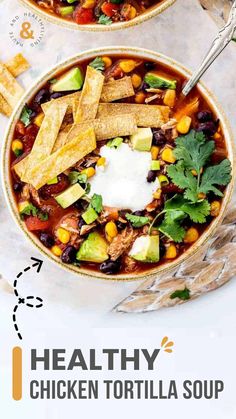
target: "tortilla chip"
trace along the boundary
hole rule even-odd
[[[85,79],[78,106],[75,117],[75,122],[76,124],[95,119],[97,112],[98,106],[100,99],[104,81],[104,77],[101,72],[96,70],[89,65],[87,68]]]
[[[56,99],[53,99],[49,101],[42,104],[41,103],[41,107],[44,113],[46,113],[46,112],[51,105],[53,103],[66,104],[68,105],[67,112],[69,114],[73,113],[73,111],[76,104],[78,108],[79,99],[81,94],[81,92],[80,91],[60,97]]]
[[[117,80],[108,81],[108,82],[104,84],[101,96],[101,102],[111,102],[113,101],[122,99],[133,96],[135,94],[132,83],[131,79],[132,78],[127,76]]]
[[[24,90],[18,83],[9,71],[4,65],[0,63],[0,93],[12,108],[14,108],[17,104],[19,100],[22,96],[24,92]]]
[[[5,66],[10,72],[14,77],[16,77],[20,75],[24,72],[29,69],[30,66],[28,62],[21,53],[19,53],[5,63]]]
[[[66,144],[66,140],[69,132],[71,129],[73,125],[72,124],[68,124],[64,129],[60,131],[54,145],[52,153],[58,150],[60,148]]]
[[[67,107],[67,105],[65,104],[52,103],[50,107],[46,113],[41,126],[34,143],[32,150],[31,150],[25,172],[21,178],[25,182],[31,183],[31,179],[29,174],[33,168],[51,154],[53,147],[57,137],[65,115]]]
[[[168,106],[150,105],[139,104],[119,103],[112,104],[100,104],[98,110],[97,117],[102,118],[108,116],[112,117],[113,116],[124,114],[131,114],[135,116],[138,127],[148,127],[159,128],[165,123],[169,120],[169,114],[170,110]]]
[[[12,112],[12,108],[11,107],[1,94],[0,95],[0,113],[4,114],[5,116],[10,117]]]
[[[91,152],[96,148],[96,140],[94,130],[90,127],[87,131],[81,132],[76,136],[68,143],[62,147],[57,151],[48,157],[35,167],[34,167],[30,173],[31,184],[37,189],[38,189],[44,185],[49,181],[63,172],[78,162],[82,158]]]
[[[90,121],[85,123],[73,125],[66,139],[66,143],[70,141],[83,130],[87,129],[92,126],[94,129],[97,141],[105,140],[114,138],[118,136],[126,136],[134,134],[137,130],[136,120],[134,116],[126,114],[127,115],[120,115],[112,117],[107,117],[99,119],[95,119],[94,121]]]

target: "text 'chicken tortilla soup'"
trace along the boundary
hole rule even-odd
[[[140,15],[153,6],[165,2],[165,0],[107,0],[109,1],[101,0],[84,0],[80,1],[72,0],[30,0],[35,4],[42,9],[50,14],[55,15],[66,20],[72,21],[80,25],[92,24],[96,23],[102,25],[110,25],[117,22],[126,22],[131,20]]]
[[[182,75],[163,64],[125,55],[97,56],[89,60],[81,61],[49,80],[23,109],[19,120],[16,124],[11,149],[11,167],[12,185],[20,216],[29,231],[36,235],[42,244],[65,264],[73,264],[87,270],[101,272],[107,275],[140,274],[176,259],[195,243],[214,218],[219,215],[226,185],[231,181],[231,167],[220,122],[199,90],[195,88],[187,98],[182,98],[181,89],[186,81]]]

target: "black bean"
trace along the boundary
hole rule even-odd
[[[100,265],[100,271],[105,274],[108,275],[115,274],[119,272],[121,268],[121,260],[119,259],[115,260],[117,261],[108,260],[104,262]]]
[[[143,91],[145,91],[151,87],[147,84],[149,83],[143,82],[142,85],[142,87],[141,87]]]
[[[144,216],[144,211],[137,211],[133,212],[133,215],[138,216]]]
[[[147,181],[149,183],[154,182],[156,179],[156,171],[151,170],[148,172]]]
[[[74,246],[70,245],[68,245],[64,250],[61,256],[61,259],[63,263],[69,264],[73,263],[76,259],[76,250]]]
[[[53,236],[50,234],[45,232],[41,232],[39,237],[40,241],[44,244],[45,247],[50,248],[54,245],[55,241]]]
[[[166,252],[166,249],[164,244],[161,240],[160,242],[160,258],[161,260],[164,256]]]
[[[212,136],[216,133],[217,129],[217,125],[212,121],[207,121],[209,122],[204,122],[199,124],[197,128],[198,133],[199,132],[203,132],[206,136]]]
[[[89,204],[88,202],[82,199],[80,199],[74,203],[74,207],[79,210],[84,210],[82,211],[86,210]]]
[[[127,213],[131,213],[131,210],[129,209],[123,209],[119,211],[119,216],[124,219],[126,219],[126,215]]]
[[[123,230],[127,227],[127,223],[121,222],[122,221],[117,221],[116,224],[117,228],[119,231]]]
[[[50,100],[52,99],[56,99],[64,96],[72,92],[62,91],[64,92],[54,92],[50,94]]]
[[[81,217],[78,222],[78,228],[81,229],[83,225],[86,225],[86,223],[83,219],[82,217]]]
[[[18,181],[13,184],[13,188],[14,192],[19,193],[22,191],[23,186],[21,182],[19,181]]]
[[[167,140],[165,136],[165,135],[162,130],[158,129],[152,129],[153,135],[152,144],[156,146],[161,146],[165,144]]]
[[[33,101],[37,104],[40,105],[45,102],[49,101],[50,97],[50,94],[48,90],[44,88],[40,90],[36,95]]]
[[[197,118],[199,122],[203,122],[212,121],[213,119],[213,117],[212,112],[211,112],[207,110],[203,111],[198,112],[197,117]]]
[[[149,71],[154,70],[156,65],[154,62],[148,61],[149,62],[145,62],[144,65],[145,69]]]

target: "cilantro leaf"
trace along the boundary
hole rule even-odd
[[[178,298],[184,301],[190,299],[190,291],[186,286],[184,290],[177,290],[170,295],[170,299],[173,299]]]
[[[203,200],[196,203],[193,203],[188,201],[181,195],[176,195],[171,199],[167,201],[166,200],[165,206],[166,214],[170,214],[174,211],[179,210],[177,211],[182,211],[189,216],[192,221],[196,223],[202,223],[206,222],[206,218],[210,213],[210,205],[208,201],[207,200]]]
[[[112,19],[104,14],[100,15],[100,16],[98,20],[98,23],[101,24],[105,25],[109,25],[113,23]]]
[[[182,162],[184,168],[191,170],[195,170],[199,174],[202,168],[207,162],[212,154],[215,148],[215,141],[206,141],[206,136],[201,132],[197,132],[192,130],[186,135],[180,137],[176,139],[176,148],[174,149],[174,153],[177,159]]]
[[[217,188],[213,185],[221,185],[226,186],[231,180],[231,164],[229,160],[228,159],[224,159],[220,164],[212,166],[206,168],[202,176],[200,185],[199,190],[199,192],[207,194],[208,192],[212,191],[215,195],[219,196],[223,196],[223,193]]]
[[[111,140],[108,141],[106,145],[107,147],[114,148],[118,148],[123,142],[123,138],[121,137],[116,137],[115,139]]]
[[[102,196],[97,194],[93,194],[90,204],[90,205],[98,214],[101,213],[101,212],[103,208],[102,200]]]
[[[138,228],[143,226],[147,224],[149,224],[150,220],[149,217],[140,216],[134,215],[128,213],[127,212],[125,216],[127,220],[131,222],[131,223],[134,228]]]
[[[101,57],[97,57],[91,62],[90,62],[89,66],[94,68],[95,69],[99,71],[103,71],[105,68],[105,64]]]
[[[38,210],[33,204],[29,203],[25,208],[24,207],[20,213],[20,215],[24,217],[24,215],[28,215],[29,216],[31,215],[36,216],[38,214]]]
[[[164,220],[158,228],[158,230],[170,239],[177,243],[181,243],[182,242],[185,235],[185,230],[181,225],[181,221],[183,221],[177,218],[172,220],[166,216]]]
[[[48,213],[40,211],[38,214],[38,218],[43,221],[47,221],[49,217],[48,214]]]
[[[14,152],[15,156],[18,157],[23,154],[23,150],[19,149],[15,149]]]
[[[68,176],[69,178],[70,183],[73,184],[77,183],[77,182],[82,184],[86,184],[87,182],[87,175],[85,173],[81,173],[76,171],[71,171]]]
[[[31,115],[32,117],[33,111],[26,105],[28,104],[26,104],[23,109],[21,114],[20,119],[24,124],[26,127],[30,124],[31,120]]]
[[[186,170],[181,162],[180,162],[176,164],[173,164],[167,167],[167,173],[170,178],[171,178],[172,182],[180,188],[186,190],[185,193],[186,198],[192,200],[193,202],[197,202],[198,198],[197,193],[197,178],[193,176],[193,175],[190,170]]]
[[[150,88],[168,89],[172,89],[174,90],[176,89],[177,81],[175,80],[168,80],[163,77],[152,74],[150,73],[145,75],[144,81],[148,84]]]

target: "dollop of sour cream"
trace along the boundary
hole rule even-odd
[[[153,199],[153,194],[160,186],[158,179],[151,183],[147,183],[147,175],[151,165],[151,153],[133,150],[128,144],[122,143],[117,149],[103,146],[100,151],[100,155],[106,159],[106,163],[105,167],[97,167],[95,176],[90,180],[91,186],[90,196],[95,193],[101,195],[103,199],[103,205],[122,209],[128,209],[135,211],[144,209]]]

